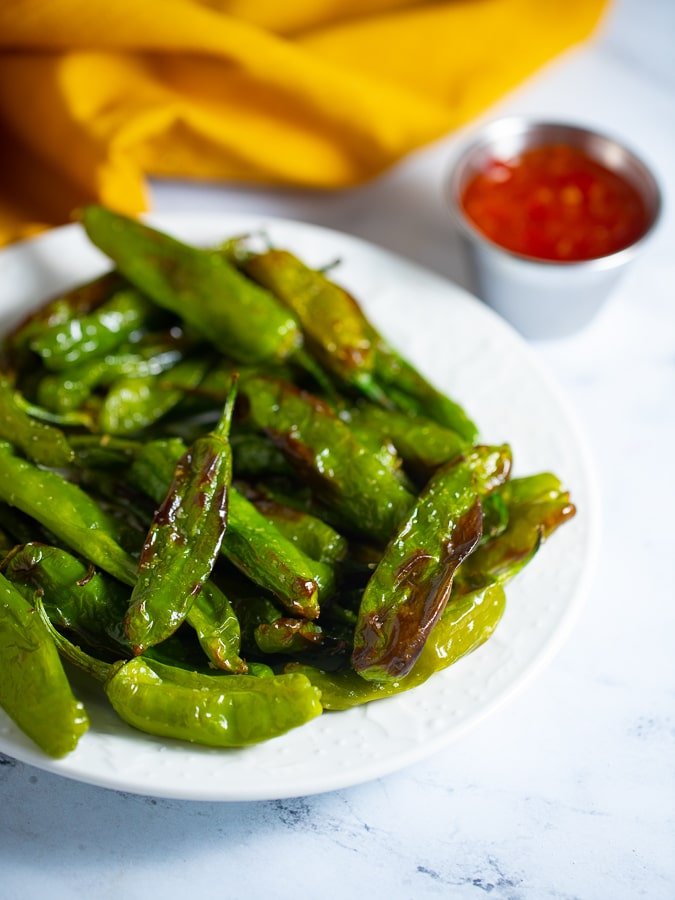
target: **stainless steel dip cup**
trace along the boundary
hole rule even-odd
[[[467,252],[473,291],[528,338],[550,338],[575,333],[592,320],[632,259],[654,229],[659,218],[662,204],[660,189],[652,173],[636,155],[614,139],[587,129],[569,124],[537,121],[522,117],[510,117],[494,121],[483,129],[457,157],[451,168],[446,187],[449,206]],[[550,261],[516,253],[500,246],[485,236],[464,212],[460,201],[469,180],[494,160],[509,160],[527,150],[555,144],[564,144],[580,150],[633,185],[644,199],[649,223],[637,241],[615,253],[583,261]]]

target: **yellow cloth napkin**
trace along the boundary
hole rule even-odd
[[[95,199],[126,213],[147,209],[146,176],[165,176],[329,188],[348,187],[376,175],[407,153],[443,135],[480,112],[555,55],[591,35],[607,0],[454,0],[428,3],[411,0],[36,0],[2,0],[0,12],[0,244],[70,220],[72,209]]]

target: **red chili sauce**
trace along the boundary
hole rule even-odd
[[[462,197],[462,204],[467,215],[486,236],[506,249],[532,257],[558,261],[576,261],[598,258],[621,250],[639,238],[648,228],[648,214],[645,204],[636,189],[624,179],[574,147],[563,145],[549,145],[530,150],[506,161],[494,160],[469,182]]]

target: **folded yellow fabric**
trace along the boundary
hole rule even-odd
[[[69,220],[73,208],[96,199],[124,212],[137,213],[147,208],[145,178],[165,176],[329,188],[348,187],[376,175],[408,153],[468,121],[562,50],[590,36],[608,0],[456,0],[428,3],[411,0],[23,0],[5,0],[0,8],[0,244]]]

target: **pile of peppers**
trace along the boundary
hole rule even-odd
[[[0,706],[44,752],[58,758],[72,751],[89,726],[88,712],[72,691],[69,669],[73,664],[97,680],[120,719],[149,734],[216,747],[238,747],[272,739],[327,711],[344,709],[413,688],[488,640],[505,610],[504,585],[527,564],[552,532],[576,513],[569,494],[551,472],[513,478],[511,447],[481,444],[477,427],[459,404],[435,388],[378,333],[355,299],[323,270],[312,269],[287,250],[234,237],[211,249],[197,248],[99,205],[84,208],[80,221],[90,241],[112,261],[109,273],[50,300],[3,338],[0,352]]]

